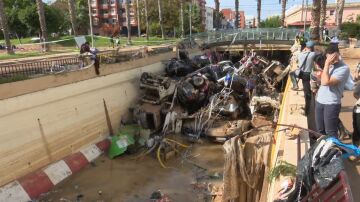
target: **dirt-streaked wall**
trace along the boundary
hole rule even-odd
[[[122,116],[128,111],[128,107],[136,101],[139,95],[138,81],[142,72],[162,72],[164,67],[161,61],[174,57],[173,52],[126,63],[103,66],[101,70],[102,76],[96,76],[92,68],[76,72],[42,77],[24,81],[0,85],[0,186],[8,182],[47,165],[72,153],[87,145],[107,136],[108,132],[103,100],[105,99],[114,131],[119,125]]]

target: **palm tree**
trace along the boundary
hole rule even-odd
[[[260,27],[261,17],[261,0],[257,0],[257,27],[259,28]]]
[[[321,4],[321,0],[313,0],[312,17],[311,25],[312,27],[312,36],[314,40],[319,40],[320,38],[320,18]]]
[[[180,16],[181,20],[180,18],[181,22],[181,36],[183,39],[185,35],[184,26],[184,0],[180,0]]]
[[[286,8],[287,0],[279,0],[279,3],[281,3],[282,10],[281,21],[281,26],[284,27],[285,27],[285,16]]]
[[[165,39],[163,24],[162,10],[161,1],[162,0],[158,0],[158,4],[159,20],[161,30],[162,38],[163,39]]]
[[[144,0],[145,17],[146,21],[146,38],[148,42],[149,40],[149,22],[148,9],[148,5],[147,0]]]
[[[5,16],[4,9],[4,5],[3,0],[0,0],[0,26],[3,32],[4,37],[6,46],[7,46],[7,53],[9,54],[13,54],[12,46],[10,41],[9,32],[8,28],[6,14]]]
[[[41,32],[41,41],[46,42],[48,38],[47,37],[47,30],[44,11],[44,6],[42,0],[36,0],[38,15],[39,15],[39,19]],[[43,49],[45,52],[48,51],[48,48],[47,44],[44,44]]]
[[[140,20],[140,13],[139,4],[139,0],[136,1],[137,5],[136,3],[137,13],[137,17],[138,31],[138,37],[141,37],[141,33]]]
[[[326,18],[326,14],[327,0],[321,0],[321,4],[320,19],[320,36],[322,40],[324,40],[323,31],[325,26]]]
[[[216,28],[220,28],[220,0],[214,0],[215,4],[215,11],[216,9],[215,16],[215,26]]]
[[[131,42],[131,26],[130,11],[130,0],[126,0],[125,2],[126,10],[126,19],[127,23],[128,39],[127,44],[129,44],[130,46]]]
[[[337,0],[336,15],[336,25],[338,30],[340,30],[342,23],[343,12],[344,8],[345,0]]]
[[[239,0],[235,0],[235,28],[238,29],[239,27]]]
[[[75,1],[73,0],[68,0],[68,4],[71,24],[72,26],[74,36],[77,36],[77,29],[76,14]]]

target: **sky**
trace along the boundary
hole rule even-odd
[[[270,16],[276,15],[280,15],[281,11],[281,5],[280,5],[278,0],[262,0],[262,5],[261,18],[264,19]],[[245,12],[245,16],[257,16],[257,5],[256,0],[239,0],[239,9]],[[234,11],[235,5],[234,0],[220,0],[220,8],[232,8]],[[288,0],[287,6],[287,10],[288,9],[296,5],[301,5],[303,0]],[[206,6],[210,7],[215,8],[214,0],[206,0],[207,2]],[[346,3],[353,2],[360,2],[360,0],[346,0]],[[335,3],[335,0],[328,0],[328,4],[331,3]],[[309,6],[312,2],[312,0],[308,0],[309,4]]]
[[[262,5],[261,18],[264,19],[270,16],[279,15],[280,15],[281,11],[281,5],[279,4],[279,0],[262,0]],[[256,0],[239,0],[239,4],[240,10],[245,11],[245,16],[253,16],[253,17],[257,15],[257,5]],[[232,8],[234,11],[234,0],[220,0],[220,7],[223,8]],[[288,0],[287,6],[287,10],[288,9],[296,5],[301,5],[303,0]],[[214,8],[215,7],[214,2],[214,0],[206,0],[206,6],[212,7]],[[346,0],[346,3],[355,2],[360,2],[360,0]],[[335,3],[335,0],[328,0],[328,3]],[[56,0],[42,0],[45,2],[51,2]],[[309,4],[309,6],[312,2],[312,0],[308,0]],[[168,0],[163,0],[166,1]]]

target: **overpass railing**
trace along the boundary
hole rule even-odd
[[[272,41],[276,40],[277,41],[284,41],[295,40],[295,38],[301,31],[297,29],[277,28],[259,28],[255,29],[231,29],[227,30],[211,31],[191,35],[191,39],[201,43],[206,43],[231,42],[244,41],[251,40]],[[186,41],[190,41],[190,35],[184,40]]]

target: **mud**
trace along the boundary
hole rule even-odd
[[[196,178],[201,182],[209,182],[214,185],[219,185],[222,181],[221,175],[224,163],[222,145],[205,142],[202,144],[193,145],[187,159],[194,163],[190,163],[180,156],[172,158],[166,165],[173,168],[162,168],[154,156],[147,156],[138,161],[134,160],[135,155],[124,155],[112,160],[103,155],[92,164],[79,173],[66,180],[56,187],[49,193],[44,196],[40,201],[76,201],[77,196],[83,195],[80,201],[100,201],[129,202],[150,201],[150,197],[153,192],[159,190],[168,195],[172,201],[206,201],[204,198],[204,193],[194,188],[193,184],[197,182]],[[205,172],[200,167],[207,169]]]

